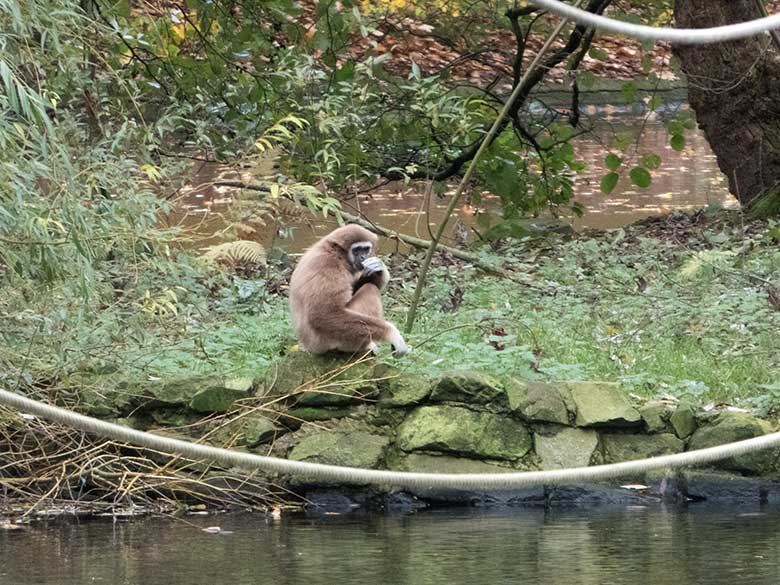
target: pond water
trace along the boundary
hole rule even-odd
[[[256,513],[173,519],[138,519],[128,522],[102,522],[39,524],[20,531],[0,531],[0,582],[4,585],[81,585],[99,583],[115,585],[290,584],[488,584],[503,583],[603,585],[772,584],[780,583],[780,509],[744,506],[720,507],[698,504],[682,508],[649,507],[534,509],[454,509],[422,512],[412,515],[287,516],[275,521]],[[200,528],[217,525],[233,534],[206,534]]]
[[[669,146],[669,136],[663,125],[663,113],[647,118],[613,106],[590,106],[585,112],[595,130],[574,140],[577,158],[587,164],[587,170],[575,176],[575,199],[586,208],[582,218],[568,218],[574,228],[580,230],[586,228],[607,229],[620,227],[649,216],[679,210],[691,211],[712,204],[733,208],[737,202],[728,192],[726,180],[718,168],[715,157],[700,130],[686,131],[686,147],[679,153]],[[426,219],[434,226],[440,221],[449,200],[433,197],[426,214],[426,186],[420,183],[407,186],[396,182],[344,203],[345,211],[358,211],[376,223],[403,233],[429,239]],[[222,231],[227,223],[225,217],[236,190],[212,185],[215,180],[243,178],[240,173],[215,165],[200,165],[188,186],[184,188],[176,210],[169,218],[170,223],[189,227],[198,237],[197,245],[206,245],[227,239]],[[299,253],[337,225],[334,220],[324,220],[320,217],[285,224],[292,236],[287,239],[280,238],[275,225],[269,225],[244,238],[257,240],[268,246],[273,244]],[[608,196],[600,193],[599,182],[605,171],[603,159],[619,133],[634,137],[635,143],[625,156],[627,168],[614,192]],[[659,169],[652,171],[653,180],[650,188],[640,189],[630,184],[626,170],[644,154],[658,153],[664,161]],[[464,203],[458,211],[458,217],[465,226],[474,226],[477,208]],[[496,202],[488,197],[482,205],[496,207]],[[686,104],[675,104],[671,109],[687,108]],[[243,180],[251,180],[251,176],[244,175]],[[444,243],[453,244],[451,237]]]

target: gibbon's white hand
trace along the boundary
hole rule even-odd
[[[364,276],[369,276],[376,273],[384,271],[386,268],[384,262],[380,258],[376,257],[369,257],[362,263]]]

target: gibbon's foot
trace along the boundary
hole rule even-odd
[[[370,342],[367,348],[367,352],[374,356],[377,356],[379,352],[379,347],[376,343],[372,342]]]
[[[362,265],[363,267],[363,275],[367,277],[373,274],[381,272],[385,270],[386,268],[383,261],[377,257],[370,257],[363,261]]]
[[[395,345],[393,345],[393,350],[392,355],[397,358],[402,357],[411,351],[412,347],[404,343],[404,344],[398,347]]]

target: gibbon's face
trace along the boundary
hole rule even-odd
[[[356,242],[350,246],[348,254],[348,259],[355,273],[363,270],[363,262],[368,258],[372,256],[373,248],[371,242],[364,241],[362,242]]]

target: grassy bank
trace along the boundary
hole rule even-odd
[[[628,389],[646,396],[665,393],[708,401],[753,402],[768,408],[778,395],[780,303],[774,277],[780,265],[777,243],[779,228],[772,222],[745,222],[738,214],[723,213],[665,216],[616,231],[586,234],[571,240],[545,239],[511,243],[485,254],[529,281],[525,283],[489,276],[452,259],[441,258],[427,295],[423,315],[410,340],[416,351],[401,363],[406,371],[430,374],[466,367],[528,379],[600,379],[622,381]],[[74,304],[48,302],[34,311],[25,291],[12,291],[3,302],[8,320],[2,352],[4,360],[14,366],[5,382],[35,388],[55,388],[63,383],[76,394],[86,372],[101,381],[103,393],[120,381],[216,374],[254,377],[294,345],[284,290],[291,266],[285,262],[275,263],[266,274],[216,271],[179,252],[176,270],[158,272],[155,287],[138,287],[140,298],[121,300],[94,313]],[[401,323],[411,293],[418,257],[389,259],[395,277],[387,295],[388,317]],[[146,298],[140,291],[151,289],[158,291]]]

